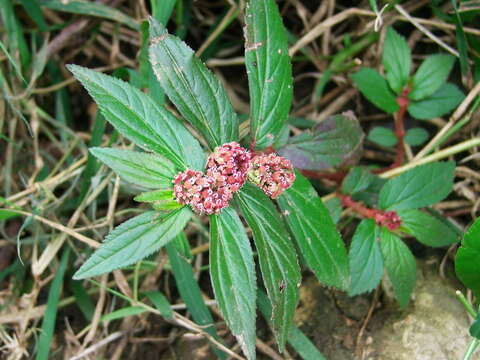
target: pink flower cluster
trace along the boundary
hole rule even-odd
[[[233,196],[244,184],[247,178],[261,188],[270,198],[275,198],[292,185],[295,178],[292,165],[288,160],[275,154],[251,156],[253,155],[234,141],[215,148],[214,152],[207,158],[206,173],[189,169],[179,173],[173,180],[175,198],[181,204],[190,205],[195,212],[209,215],[217,213],[228,205]]]
[[[248,176],[249,180],[258,186],[270,197],[274,199],[281,195],[282,193],[292,185],[295,179],[295,176],[291,162],[287,159],[277,155],[277,154],[272,153],[270,154],[264,154],[256,156],[252,159]]]
[[[235,142],[231,142],[216,148],[214,152],[210,154],[207,160],[206,171],[206,175],[213,178],[222,183],[226,183],[232,192],[236,192],[242,187],[246,180],[250,162],[251,160],[251,153]]]
[[[227,187],[222,186],[213,178],[205,176],[202,172],[188,169],[183,172],[181,172],[173,179],[174,187],[174,195],[179,204],[190,205],[195,212],[200,213],[212,214],[219,212],[222,208],[227,206],[232,194]]]
[[[384,212],[380,212],[375,214],[374,219],[377,225],[384,226],[386,226],[389,230],[393,231],[400,227],[402,222],[401,219],[395,211],[386,211]]]

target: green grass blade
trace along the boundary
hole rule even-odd
[[[24,9],[32,20],[35,22],[41,31],[46,31],[47,25],[43,16],[38,0],[20,0],[20,2]]]
[[[10,64],[11,64],[15,71],[17,76],[25,83],[23,84],[27,84],[26,80],[24,78],[20,68],[14,58],[11,56],[6,47],[3,43],[4,42],[0,41],[0,49],[3,51],[7,58]]]
[[[173,317],[173,312],[171,306],[171,305],[163,294],[159,291],[152,291],[144,293],[153,304],[158,311],[159,311],[162,316],[168,319],[172,319]]]
[[[139,26],[137,22],[131,17],[116,9],[97,2],[85,1],[71,0],[67,2],[58,0],[44,0],[40,4],[47,8],[54,10],[77,14],[85,15],[103,18],[118,22],[127,26],[135,30],[138,30]]]
[[[20,61],[21,66],[25,69],[30,62],[31,56],[22,28],[15,14],[13,6],[13,2],[10,0],[3,0],[1,3],[1,9],[0,14],[2,19],[3,25],[3,30],[7,33],[8,45],[10,53],[14,55],[18,54]]]
[[[77,305],[81,311],[87,321],[91,321],[95,310],[95,306],[89,295],[85,289],[82,281],[71,280],[70,285],[70,289],[75,297],[75,301]]]
[[[58,303],[61,295],[64,275],[66,271],[71,248],[67,247],[63,252],[60,262],[60,266],[56,272],[49,291],[47,305],[42,323],[41,331],[36,356],[36,360],[48,360],[52,340],[54,332],[55,324],[58,308]]]
[[[101,317],[101,321],[103,322],[107,322],[115,320],[122,319],[126,317],[137,315],[146,312],[147,310],[145,307],[141,306],[130,306],[116,310]]]
[[[179,293],[186,305],[188,310],[191,314],[193,319],[198,325],[202,326],[204,331],[218,339],[218,336],[213,325],[213,318],[202,297],[200,289],[194,275],[192,267],[178,251],[173,243],[186,236],[182,232],[174,241],[166,245],[166,249],[168,254],[173,273]],[[215,347],[213,347],[214,352],[219,358],[224,359],[226,358],[226,354]]]

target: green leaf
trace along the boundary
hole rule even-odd
[[[287,341],[304,360],[325,360],[324,356],[320,352],[315,346],[304,334],[300,329],[293,325],[290,330],[289,335]],[[257,303],[260,311],[267,322],[270,322],[272,310],[267,295],[260,288],[257,293]]]
[[[128,317],[133,316],[146,312],[147,310],[145,307],[141,306],[128,306],[111,312],[102,316],[100,319],[103,322],[108,322]]]
[[[41,5],[50,9],[60,11],[76,14],[86,15],[103,18],[118,22],[127,26],[135,30],[138,30],[139,26],[137,22],[133,18],[114,8],[96,2],[77,0],[70,0],[66,2],[59,0],[41,0]]]
[[[387,79],[390,86],[397,94],[400,94],[403,89],[407,84],[409,79],[411,64],[411,51],[405,38],[397,33],[393,28],[389,27],[387,30],[383,52],[383,62],[386,72]]]
[[[289,335],[288,342],[295,351],[300,355],[302,359],[307,360],[327,360],[323,355],[306,335],[297,327],[292,327]]]
[[[412,128],[407,131],[404,139],[407,144],[411,146],[417,146],[421,145],[427,141],[429,137],[429,133],[425,129],[417,127],[416,128]]]
[[[414,209],[429,206],[442,200],[452,191],[455,168],[455,163],[451,161],[447,162],[439,162],[418,166],[388,181],[383,187],[380,192],[379,205],[380,209],[393,210],[397,210]]]
[[[78,307],[88,322],[91,322],[95,311],[95,306],[92,299],[83,285],[83,281],[72,280],[69,282],[71,291],[75,299],[75,303]]]
[[[185,251],[181,252],[177,249],[184,246],[188,246],[188,253],[190,253],[187,240],[184,232],[180,232],[174,240],[166,245],[166,248],[175,282],[179,293],[194,321],[201,326],[203,330],[219,341],[214,325],[214,321],[210,312],[203,299],[200,288],[195,277],[192,267],[185,256]],[[226,359],[225,353],[220,350],[215,346],[211,345],[214,352],[220,359]]]
[[[387,82],[378,72],[373,69],[368,68],[364,68],[352,75],[352,79],[363,95],[371,102],[380,109],[388,113],[393,113],[399,109],[399,106],[394,95],[389,88]]]
[[[459,105],[463,100],[465,96],[458,88],[456,85],[449,83],[445,83],[431,96],[423,100],[411,102],[408,107],[408,112],[412,117],[423,120],[442,116],[448,113]]]
[[[154,19],[150,17],[150,46],[149,51],[152,67],[166,94],[179,111],[205,138],[211,149],[228,142],[238,140],[238,119],[222,85],[218,80],[195,55],[193,51],[183,42],[179,38],[168,33],[166,29]]]
[[[444,54],[436,54],[428,57],[424,60],[413,77],[412,84],[412,89],[408,95],[410,99],[418,101],[424,99],[437,92],[447,79],[455,61],[455,57]]]
[[[377,207],[378,205],[379,194],[381,189],[388,180],[378,177],[379,176],[374,176],[372,183],[365,189],[360,192],[355,193],[352,197],[354,200],[363,202],[366,205],[372,207]]]
[[[342,210],[341,200],[335,197],[326,201],[324,204],[329,212],[330,216],[336,225],[339,221],[341,217]]]
[[[174,198],[173,191],[171,190],[154,190],[156,191],[145,192],[138,195],[134,198],[135,201],[142,202],[147,202],[166,201],[173,200]]]
[[[280,134],[282,127],[285,123],[290,109],[293,93],[293,84],[291,63],[288,53],[287,35],[277,6],[274,0],[247,0],[245,19],[246,25],[244,29],[245,39],[245,62],[248,76],[251,107],[251,134],[257,148],[262,149],[272,144]]]
[[[480,295],[480,218],[478,218],[465,234],[462,242],[462,246],[458,249],[455,260],[455,269],[457,276],[465,286],[473,290],[476,296]]]
[[[118,175],[124,180],[131,183],[149,188],[172,188],[172,180],[176,173],[173,164],[168,160],[157,155],[151,154],[111,148],[100,148],[90,148],[90,152],[97,158],[108,166]]]
[[[343,181],[341,190],[343,194],[353,195],[354,194],[366,190],[375,180],[375,175],[372,174],[371,169],[364,167],[354,167],[350,169],[348,174]]]
[[[205,165],[205,156],[198,142],[186,129],[182,123],[163,107],[156,104],[154,100],[131,85],[121,80],[88,69],[73,65],[67,67],[84,86],[99,106],[106,119],[121,133],[143,149],[155,152],[169,159],[182,171],[187,167],[197,170],[203,170]]]
[[[184,232],[180,234],[182,236],[177,236],[172,243],[178,253],[184,260],[191,261],[193,258],[193,254],[192,254],[189,241],[185,233]]]
[[[441,247],[450,245],[459,241],[457,234],[453,231],[451,227],[433,216],[418,210],[405,210],[398,212],[398,214],[402,221],[401,228],[405,231],[416,238],[420,242],[428,246],[435,247]]]
[[[74,279],[81,279],[98,275],[123,267],[130,265],[144,258],[159,249],[167,243],[181,231],[182,231],[191,216],[191,211],[185,207],[164,216],[159,216],[159,213],[152,211],[139,215],[125,222],[114,229],[105,239],[103,243],[100,247],[81,267],[74,275]]]
[[[137,195],[134,199],[135,201],[142,202],[152,203],[153,209],[160,211],[169,211],[177,209],[183,206],[175,200],[172,190],[157,190],[155,191],[147,192]]]
[[[0,221],[7,220],[11,218],[18,217],[22,215],[20,214],[14,210],[4,209],[0,209]]]
[[[373,290],[379,284],[384,272],[383,261],[382,255],[379,244],[380,236],[380,228],[376,226],[373,219],[364,219],[358,226],[353,236],[349,254],[351,278],[351,284],[348,295],[352,296]]]
[[[392,284],[396,298],[401,308],[404,308],[408,303],[416,282],[416,260],[406,244],[397,236],[389,231],[385,228],[383,228],[381,234],[381,249],[388,276]]]
[[[48,293],[48,298],[45,311],[42,322],[41,330],[38,342],[37,354],[35,360],[45,360],[49,359],[50,350],[55,328],[55,324],[58,311],[58,304],[61,296],[63,284],[63,279],[67,268],[70,252],[70,247],[66,247],[63,252],[58,269],[56,271]]]
[[[210,216],[210,233],[211,237],[210,254],[210,275],[216,300],[227,324],[237,339],[248,359],[255,359],[255,347],[256,335],[255,331],[256,305],[256,282],[253,255],[247,235],[240,219],[233,208],[229,207],[222,210],[220,214]]]
[[[141,87],[147,87],[149,96],[159,105],[165,105],[166,101],[165,93],[164,92],[154,73],[149,60],[149,23],[145,19],[141,24],[141,41],[139,55],[137,56],[139,64],[140,78],[142,85]],[[169,2],[168,1],[160,0],[159,2],[165,5]],[[154,6],[152,1],[152,12],[155,12]],[[170,16],[170,14],[166,14],[163,16]]]
[[[350,111],[340,115],[334,115],[323,121],[312,129],[312,132],[305,132],[290,139],[288,144],[278,150],[279,154],[289,159],[295,167],[307,170],[322,170],[350,162],[357,157],[362,147],[364,135],[358,121]]]
[[[369,131],[367,139],[379,145],[387,147],[393,147],[398,142],[397,138],[395,134],[392,130],[385,127],[374,127]]]
[[[245,219],[252,230],[257,251],[264,284],[273,309],[272,320],[272,326],[276,340],[281,351],[283,351],[290,327],[293,323],[293,317],[299,296],[298,289],[301,279],[300,271],[294,247],[288,232],[272,201],[259,189],[251,184],[246,183],[236,198]]]
[[[171,305],[166,298],[160,291],[155,290],[153,291],[145,292],[144,295],[147,296],[150,301],[154,304],[155,308],[159,311],[162,316],[168,319],[173,319],[173,311],[171,307]]]
[[[480,340],[480,314],[479,314],[472,324],[469,330],[470,335],[475,338]]]
[[[295,183],[278,198],[278,204],[302,254],[308,265],[323,284],[347,290],[349,283],[349,273],[347,252],[343,242],[333,222],[327,209],[308,180],[297,171]]]
[[[149,0],[152,8],[152,16],[160,23],[166,26],[176,4],[176,0]]]

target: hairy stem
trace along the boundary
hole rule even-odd
[[[363,203],[353,200],[351,196],[346,195],[339,193],[338,195],[341,200],[343,207],[351,209],[362,217],[374,219],[375,223],[380,226],[386,226],[391,232],[399,228],[401,224],[401,219],[395,211],[385,211],[377,209],[373,209],[366,207]]]
[[[375,217],[379,211],[380,210],[371,209],[366,207],[363,203],[353,200],[351,196],[346,195],[342,194],[338,194],[339,197],[342,203],[342,207],[348,208],[365,218],[375,218]]]

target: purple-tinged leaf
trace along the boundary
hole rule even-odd
[[[301,134],[290,139],[289,143],[278,150],[279,154],[290,160],[296,168],[307,170],[324,170],[336,166],[354,163],[358,157],[361,151],[364,137],[364,134],[356,118],[352,112],[348,112],[340,115],[335,115],[330,117],[313,128],[311,132]]]

